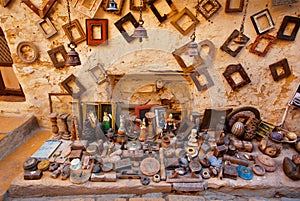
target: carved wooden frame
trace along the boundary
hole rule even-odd
[[[186,35],[194,28],[196,22],[197,25],[199,22],[199,21],[196,17],[189,9],[185,7],[185,8],[178,13],[174,16],[172,21],[171,22],[171,23],[181,34]],[[188,27],[184,30],[177,22],[185,15],[186,15],[191,19],[193,23]]]
[[[250,52],[259,56],[260,56],[264,57],[267,53],[276,39],[277,38],[273,36],[266,33],[266,34],[261,35],[257,36],[254,42],[250,46],[249,52]],[[268,44],[263,51],[261,51],[257,50],[257,48],[262,39],[268,40],[269,41]]]
[[[9,4],[11,0],[0,0],[1,5],[4,7],[8,6],[8,4]]]
[[[247,74],[243,68],[241,64],[232,64],[227,66],[225,71],[223,72],[223,76],[224,76],[228,83],[234,91],[236,91],[240,88],[250,83],[251,81]],[[243,80],[241,82],[237,83],[235,83],[234,79],[232,77],[233,74],[235,73],[238,72]]]
[[[86,26],[87,44],[90,45],[98,45],[102,44],[103,45],[107,45],[108,43],[108,19],[86,19]],[[94,26],[100,26],[101,28],[101,38],[99,39],[94,39],[93,34],[93,30]]]
[[[209,88],[210,87],[214,85],[214,83],[209,73],[206,68],[197,68],[197,69],[194,73],[190,74],[191,77],[198,91],[201,91]],[[202,76],[200,75],[204,75],[206,79],[207,83],[203,85],[201,85],[201,84],[197,78],[198,76]]]
[[[298,2],[298,0],[273,0],[273,1],[272,5],[277,6],[278,5],[289,4]]]
[[[251,19],[251,20],[254,26],[257,33],[258,34],[260,35],[265,33],[274,28],[275,26],[274,22],[268,9],[265,9],[261,11],[251,16],[250,15]],[[262,17],[264,16],[268,19],[269,27],[268,27],[264,29],[263,29],[259,26],[258,19]]]
[[[5,85],[4,79],[3,78],[1,70],[0,72],[0,95],[13,95],[18,96],[25,97],[25,96],[22,89],[21,85],[19,83],[19,89],[15,89],[7,88]]]
[[[226,40],[222,46],[221,45],[221,50],[225,51],[226,52],[232,56],[234,57],[237,56],[237,55],[243,48],[247,43],[250,40],[246,35],[242,34],[242,41],[246,41],[242,43],[239,43],[239,47],[235,50],[230,49],[229,46],[231,42],[238,37],[240,32],[239,31],[235,29],[231,34]]]
[[[232,8],[230,5],[230,4],[232,0],[226,0],[225,11],[226,13],[239,12],[243,12],[244,2],[246,0],[239,0],[239,7],[237,8]]]
[[[52,61],[53,65],[57,68],[61,68],[65,66],[65,62],[67,59],[67,53],[64,46],[62,45],[59,46],[47,51],[48,55],[49,53],[50,58]],[[64,61],[63,62],[59,62],[57,58],[57,54],[60,53],[64,59]]]
[[[213,15],[221,8],[221,4],[216,0],[199,0],[201,1],[197,4],[196,8],[200,14],[202,14],[205,19],[208,19]],[[213,7],[209,10],[208,10],[204,7],[209,4]]]
[[[57,0],[49,0],[45,6],[44,6],[42,10],[41,10],[34,5],[30,0],[22,0],[22,2],[26,4],[29,8],[41,18],[45,18],[46,17],[50,10],[53,6]]]
[[[279,81],[284,78],[286,78],[291,75],[291,70],[290,70],[288,62],[286,58],[285,59],[281,59],[283,60],[277,62],[270,65],[269,66],[269,67],[271,71],[272,76],[274,80],[275,81]],[[280,67],[283,67],[284,73],[282,74],[278,74],[277,69],[278,68]]]
[[[294,41],[295,39],[300,26],[300,18],[291,16],[285,16],[279,29],[277,33],[277,38],[280,39],[291,41]],[[294,23],[295,25],[293,30],[291,34],[292,35],[285,35],[284,32],[287,27],[289,23]]]
[[[136,6],[135,4],[135,0],[130,0],[130,10],[136,11],[140,11],[140,5]],[[142,11],[145,11],[146,10],[146,6],[147,0],[143,0],[142,9]]]
[[[35,45],[31,42],[25,41],[23,41],[19,43],[17,47],[17,54],[19,58],[23,61],[27,63],[32,63],[37,60],[37,59],[39,55],[39,51],[36,45]],[[34,54],[32,58],[28,58],[22,53],[22,49],[27,46],[33,51]]]
[[[64,97],[72,98],[72,96],[68,93],[48,93],[49,105],[50,109],[50,113],[57,112],[59,111],[54,111],[53,104],[53,102],[52,97],[55,96],[61,96],[63,100]]]
[[[76,19],[71,22],[71,26],[69,23],[64,24],[62,27],[69,40],[75,43],[76,44],[78,44],[86,40],[86,36],[82,27],[78,19]],[[71,31],[72,28],[76,28],[79,34],[79,36],[78,38],[74,38]]]
[[[124,5],[125,0],[120,0],[118,4],[118,11],[112,12],[117,15],[122,15],[122,13]],[[104,11],[108,12],[107,9],[107,8],[109,4],[109,0],[102,0],[101,7],[102,7]]]
[[[181,55],[186,53],[190,42],[172,52],[172,54],[175,58],[178,63],[181,67],[184,73],[189,73],[195,70],[195,68],[202,64],[203,63],[202,59],[199,54],[195,56],[192,57],[198,62],[194,65],[187,66],[183,59],[182,59]]]
[[[98,63],[97,65],[89,69],[88,70],[88,71],[91,76],[95,81],[98,84],[100,84],[104,82],[108,79],[108,73],[107,75],[106,71],[102,65]]]
[[[102,1],[100,0],[91,0],[93,1],[92,6],[91,8],[86,8],[88,7],[84,6],[85,1],[89,1],[87,0],[76,0],[73,6],[75,9],[84,14],[90,17],[91,18],[93,18],[101,5]]]
[[[36,26],[37,25],[39,29],[42,33],[47,39],[53,36],[58,33],[57,29],[55,27],[52,22],[51,22],[49,18],[45,18],[43,19],[42,19],[36,22]],[[47,32],[43,27],[42,24],[45,23],[46,23],[50,29],[51,30]]]
[[[116,22],[114,23],[117,28],[128,43],[129,43],[133,40],[135,39],[135,38],[129,35],[123,27],[122,25],[129,20],[136,29],[139,25],[137,21],[134,17],[130,11],[129,13],[128,13]]]
[[[3,31],[1,27],[0,28],[0,56],[1,54],[0,59],[0,66],[5,66],[12,67],[13,63],[13,61],[9,47],[7,42]]]
[[[149,3],[148,4],[153,13],[159,21],[161,23],[163,22],[174,15],[178,13],[178,10],[173,3],[172,0],[165,0],[169,6],[171,10],[169,13],[161,15],[157,9],[154,5],[155,2],[160,0],[151,0],[147,2]]]
[[[61,82],[61,84],[66,90],[70,95],[72,95],[73,98],[80,98],[80,97],[86,90],[86,89],[81,83],[75,76],[76,75],[71,74],[70,76],[65,79],[65,80]],[[76,93],[74,93],[72,87],[71,88],[69,84],[72,83],[72,82],[76,84],[76,85],[79,89],[80,90]]]

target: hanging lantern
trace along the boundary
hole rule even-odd
[[[187,52],[188,56],[192,57],[195,56],[199,55],[198,49],[198,45],[195,41],[195,31],[191,37],[191,39],[192,39],[187,48],[188,48]]]
[[[142,18],[142,14],[143,0],[140,0],[140,16],[138,24],[139,22],[139,24],[137,28],[135,29],[133,34],[132,37],[139,38],[139,40],[141,43],[143,38],[147,38],[148,36],[147,37],[147,32],[145,28],[143,26],[144,22]]]
[[[68,46],[70,49],[70,50],[67,54],[67,58],[65,64],[65,66],[74,66],[81,65],[81,63],[79,55],[75,50],[75,48],[78,46],[74,43],[69,43]]]
[[[113,12],[118,11],[117,4],[114,0],[110,0],[110,1],[106,10],[109,12]]]

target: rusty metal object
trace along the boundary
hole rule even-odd
[[[253,147],[254,147],[252,142],[248,141],[238,140],[231,140],[231,144],[235,146],[238,151],[247,152],[251,152],[253,151]]]
[[[224,165],[223,170],[223,178],[228,178],[236,180],[238,176],[238,172],[236,166],[230,165]]]
[[[31,171],[26,170],[24,173],[24,180],[39,180],[42,176],[43,174],[41,170]]]
[[[160,164],[158,160],[154,158],[145,158],[141,163],[140,168],[141,172],[145,175],[150,176],[152,176],[158,173],[160,169]]]
[[[227,152],[228,148],[228,146],[224,145],[220,145],[222,146],[217,146],[214,150],[214,155],[217,157],[221,157]]]
[[[261,176],[265,175],[265,169],[262,165],[256,164],[255,164],[252,166],[252,170],[256,175]]]
[[[225,155],[223,157],[224,162],[225,161],[230,161],[232,163],[240,165],[249,166],[252,164],[251,162],[246,160],[231,156]]]
[[[93,182],[116,182],[117,180],[117,175],[114,171],[114,173],[104,173],[106,174],[98,173],[92,173],[91,176],[90,180]]]
[[[42,171],[44,171],[48,170],[48,169],[50,165],[50,161],[48,160],[44,160],[40,161],[37,165],[37,168]]]
[[[269,172],[273,172],[277,169],[276,165],[277,167],[275,160],[270,157],[266,155],[260,155],[255,157],[255,163],[261,165],[265,168],[265,171]]]
[[[278,144],[276,144],[273,142],[267,137],[266,137],[262,139],[259,144],[258,147],[261,152],[269,156],[274,158],[279,156],[280,152],[281,153],[282,148],[283,147]]]
[[[31,171],[36,170],[38,162],[37,158],[30,157],[26,159],[23,164],[23,169],[25,170],[29,170]]]

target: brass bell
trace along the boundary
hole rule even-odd
[[[65,64],[65,66],[76,66],[81,65],[81,63],[79,55],[75,50],[75,48],[78,46],[74,43],[70,43],[69,45],[68,43],[68,48],[69,46],[70,50],[67,54],[67,58]]]
[[[110,1],[106,10],[110,12],[113,12],[118,11],[117,4],[114,0],[110,0]]]
[[[190,42],[187,48],[188,48],[187,52],[188,56],[192,57],[195,56],[199,55],[198,49],[198,45],[194,40]]]
[[[139,38],[139,40],[141,43],[143,38],[147,38],[148,36],[147,37],[147,32],[145,28],[142,26],[144,22],[141,20],[139,22],[139,26],[135,29],[133,34],[132,37]]]

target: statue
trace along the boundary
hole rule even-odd
[[[104,112],[103,120],[102,125],[103,123],[103,129],[106,134],[109,129],[110,127],[111,129],[111,119],[110,114],[109,114],[106,112]]]
[[[173,115],[171,114],[169,114],[168,118],[166,120],[165,127],[164,127],[167,133],[167,134],[172,135],[174,135],[174,131],[176,130],[176,126],[175,119],[173,119]]]

